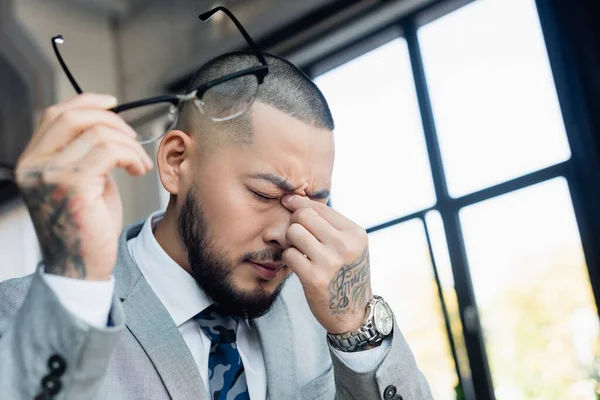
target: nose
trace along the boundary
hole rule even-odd
[[[275,245],[281,249],[284,250],[290,247],[286,240],[286,234],[289,227],[292,213],[281,205],[274,213],[273,218],[267,228],[263,232],[263,240],[271,245]]]

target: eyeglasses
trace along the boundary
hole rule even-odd
[[[176,125],[183,102],[192,101],[196,108],[215,122],[226,121],[238,117],[250,109],[256,98],[259,88],[269,71],[269,67],[264,57],[258,50],[253,40],[234,15],[226,7],[218,6],[198,16],[203,22],[208,21],[217,11],[222,11],[231,19],[245,39],[261,65],[231,73],[202,84],[194,88],[188,93],[181,95],[166,95],[144,99],[118,105],[110,110],[118,114],[138,132],[138,141],[144,144],[158,140]],[[80,95],[83,91],[71,73],[63,59],[57,45],[64,43],[63,35],[58,35],[52,38],[52,45],[56,56],[64,72],[75,90]],[[165,117],[165,124],[159,128],[153,124],[137,124],[141,116],[147,116],[154,118]]]

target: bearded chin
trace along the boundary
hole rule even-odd
[[[282,289],[287,279],[271,294],[259,286],[253,291],[243,291],[238,289],[233,281],[231,272],[235,262],[227,260],[226,253],[218,248],[211,240],[210,228],[201,207],[197,200],[196,190],[191,189],[188,193],[177,220],[179,234],[188,253],[188,261],[192,271],[192,275],[201,289],[216,303],[224,314],[233,315],[251,319],[260,317],[269,311]]]

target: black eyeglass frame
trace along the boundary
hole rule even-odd
[[[110,109],[110,111],[117,113],[145,106],[162,103],[170,103],[174,106],[179,106],[182,101],[192,100],[195,98],[201,101],[205,92],[211,88],[227,81],[248,75],[255,75],[259,85],[263,83],[265,77],[269,72],[269,66],[264,57],[259,51],[251,37],[233,14],[226,8],[222,6],[218,6],[198,16],[204,22],[210,19],[216,12],[221,11],[227,15],[237,27],[261,65],[228,74],[197,86],[191,92],[181,95],[163,95],[139,100],[122,104]],[[64,42],[64,37],[60,35],[52,37],[52,45],[56,56],[63,70],[76,92],[80,95],[83,91],[73,76],[63,59],[58,48],[58,44]]]

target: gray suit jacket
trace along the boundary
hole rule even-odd
[[[34,399],[42,390],[42,385],[54,386],[58,392],[53,399],[92,399],[145,400],[149,399],[210,400],[193,358],[176,325],[141,273],[127,249],[126,240],[137,235],[142,227],[138,224],[125,229],[120,239],[118,260],[115,272],[116,286],[111,313],[112,327],[97,329],[78,319],[65,309],[38,272],[29,276],[0,283],[0,399]],[[268,398],[272,400],[295,399],[388,399],[419,400],[432,398],[427,382],[417,367],[413,356],[399,329],[394,329],[391,347],[379,365],[366,373],[357,373],[347,367],[329,348],[324,330],[311,313],[298,280],[292,276],[269,313],[253,322],[261,341],[266,368]],[[54,363],[51,368],[48,360],[53,356]],[[66,369],[58,368],[64,362]]]

